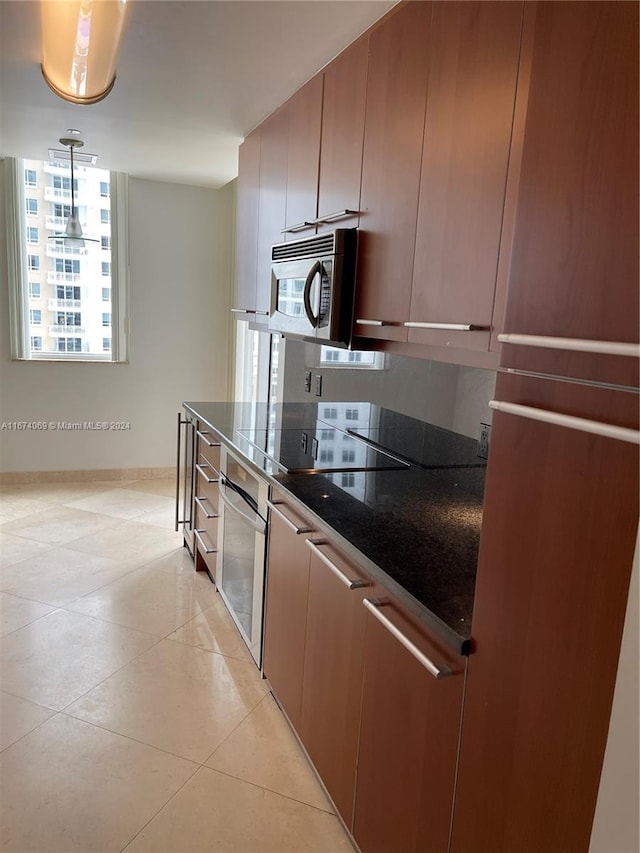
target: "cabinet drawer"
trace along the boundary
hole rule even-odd
[[[196,529],[205,531],[208,537],[208,541],[212,547],[217,547],[218,518],[217,513],[213,516],[207,515],[212,511],[207,502],[200,499],[200,505],[196,503],[195,513],[196,525]]]
[[[204,425],[200,425],[197,431],[198,447],[198,456],[202,456],[208,464],[218,471],[220,467],[220,443],[215,432],[214,432]]]
[[[214,507],[218,508],[218,488],[219,474],[218,469],[211,464],[203,454],[198,454],[195,475],[195,496],[208,499]]]

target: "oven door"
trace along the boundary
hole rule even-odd
[[[221,474],[219,482],[219,536],[217,562],[217,588],[258,666],[261,664],[261,652],[265,564],[266,514],[267,484],[251,473],[231,454],[225,450],[221,459]]]
[[[318,337],[325,338],[329,336],[329,327],[332,314],[333,293],[335,268],[335,256],[320,258],[311,258],[300,260],[279,262],[272,264],[270,330],[299,336],[314,340]]]

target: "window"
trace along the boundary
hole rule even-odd
[[[382,369],[384,362],[384,354],[380,353],[365,351],[353,351],[340,348],[335,348],[321,345],[319,366],[327,366],[344,368],[369,369]]]
[[[319,460],[322,462],[332,462],[334,458],[334,451],[331,449],[320,449]]]
[[[86,240],[85,246],[73,246],[47,239],[47,235],[60,231],[71,211],[70,197],[72,188],[69,164],[58,164],[52,170],[47,162],[6,157],[0,164],[8,201],[6,222],[12,261],[9,270],[10,325],[12,359],[121,361],[127,360],[127,309],[128,305],[127,256],[127,176],[81,164],[76,177],[82,190],[82,203],[77,212],[84,234],[100,242]],[[40,310],[40,323],[33,329],[35,317],[29,311]],[[50,334],[32,335],[40,328],[47,328]],[[47,275],[44,286],[37,280],[44,271]],[[39,346],[31,345],[35,337],[40,337]],[[37,214],[43,221],[28,218]],[[110,346],[103,346],[106,335]]]
[[[42,314],[41,309],[30,309],[29,315],[30,317],[30,324],[35,325],[40,325],[42,321]]]
[[[79,337],[61,337],[57,339],[57,352],[82,352],[82,339]]]
[[[103,338],[102,341],[102,347],[104,352],[109,352],[111,349],[111,339],[109,338]]]
[[[352,472],[343,472],[341,475],[341,486],[347,488],[355,486],[355,474]]]
[[[355,462],[355,450],[342,450],[342,462]]]
[[[333,420],[337,419],[337,408],[333,407],[334,408],[329,408],[325,407],[323,417],[329,420]]]
[[[42,336],[31,336],[30,340],[31,344],[31,348],[36,351],[42,351]]]
[[[75,300],[79,301],[81,298],[81,290],[80,286],[66,285],[56,285],[56,299]]]
[[[72,312],[57,312],[56,317],[56,324],[64,326],[81,326],[81,312]]]
[[[359,409],[345,409],[345,420],[358,420],[359,416]]]
[[[320,430],[320,439],[324,441],[332,441],[335,437],[335,433],[331,430]]]

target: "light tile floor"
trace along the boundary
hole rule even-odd
[[[114,853],[271,852],[353,853],[352,845],[261,677],[212,583],[195,569],[173,529],[173,481],[154,480],[135,482],[48,484],[0,487],[0,848],[6,853]]]

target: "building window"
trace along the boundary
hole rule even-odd
[[[31,336],[30,341],[32,349],[36,351],[42,351],[42,336]]]
[[[56,299],[73,300],[79,301],[81,298],[81,290],[80,286],[66,285],[56,285]]]
[[[355,474],[352,472],[343,472],[341,475],[341,486],[347,488],[353,488],[355,485]]]
[[[6,157],[3,166],[9,198],[15,198],[15,204],[9,207],[6,223],[11,245],[16,247],[9,275],[11,350],[13,359],[91,360],[119,362],[127,360],[128,257],[127,196],[127,176],[82,164],[77,182],[82,188],[82,205],[76,209],[84,234],[90,238],[97,237],[99,242],[86,242],[85,246],[72,246],[46,239],[42,227],[51,235],[61,230],[71,211],[70,196],[72,188],[69,164],[57,164],[55,170],[50,170],[48,161],[20,160]],[[29,308],[34,306],[33,298],[52,297],[40,304],[42,327],[59,327],[49,335],[41,334],[41,345],[35,349],[31,344]],[[47,273],[47,292],[34,288],[31,279],[38,278],[44,269]],[[27,215],[42,216],[42,222],[36,221],[32,228]],[[111,336],[109,349],[102,347],[105,334]]]
[[[57,352],[82,352],[82,339],[79,337],[61,337],[57,339]]]
[[[382,369],[384,362],[384,354],[380,353],[365,351],[353,351],[340,348],[334,348],[326,346],[321,346],[319,366],[327,366],[343,368],[370,369]]]
[[[337,419],[337,408],[329,408],[325,407],[323,417],[328,420],[333,420]]]
[[[320,440],[325,441],[329,440],[330,441],[334,440],[335,434],[333,430],[320,430]]]
[[[355,450],[342,450],[342,461],[345,462],[351,462],[349,463],[355,462]]]
[[[334,451],[331,449],[320,449],[319,460],[322,462],[332,462],[334,458]]]
[[[111,349],[111,339],[109,338],[104,338],[102,339],[103,343],[102,345],[104,353],[105,352],[109,352]]]
[[[345,409],[345,420],[359,420],[359,409]]]
[[[42,321],[42,314],[41,309],[30,309],[29,315],[30,317],[30,325],[41,325]]]

